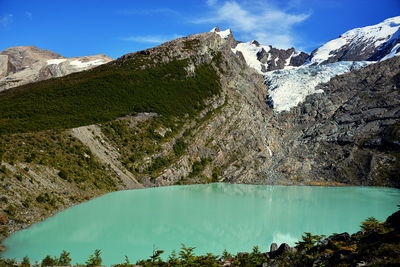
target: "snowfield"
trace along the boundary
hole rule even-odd
[[[247,64],[251,67],[255,69],[261,74],[263,74],[262,69],[262,65],[263,65],[257,58],[257,54],[262,51],[263,48],[267,53],[272,48],[268,46],[258,46],[253,42],[255,41],[251,41],[249,42],[236,44],[238,45],[234,48],[232,48],[232,52],[236,54],[237,51],[241,52],[243,55],[245,59]],[[263,64],[267,67],[269,66],[265,64]]]

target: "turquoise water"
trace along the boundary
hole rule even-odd
[[[74,263],[83,263],[95,249],[102,249],[103,264],[122,263],[126,254],[132,262],[138,259],[146,259],[152,252],[153,246],[165,250],[167,255],[174,249],[179,250],[181,244],[196,247],[196,254],[211,252],[219,254],[225,249],[231,252],[250,251],[255,244],[263,250],[267,250],[272,242],[294,244],[305,231],[315,234],[326,234],[358,231],[360,222],[371,216],[384,220],[388,215],[397,210],[396,204],[400,204],[400,190],[384,188],[348,187],[271,186],[216,184],[206,185],[178,186],[114,192],[68,209],[52,217],[25,230],[19,231],[3,242],[7,249],[1,256],[20,260],[25,256],[29,256],[33,262],[41,260],[47,255],[59,255],[62,250],[70,251]]]

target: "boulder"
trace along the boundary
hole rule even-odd
[[[277,244],[276,243],[272,243],[270,247],[270,252],[276,251],[278,248]]]
[[[268,255],[272,258],[278,257],[286,253],[291,251],[291,247],[286,243],[282,243],[278,248],[277,250],[273,251],[268,253]]]

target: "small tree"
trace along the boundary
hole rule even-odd
[[[26,256],[23,258],[23,260],[20,266],[23,267],[29,267],[31,266],[29,258]]]
[[[168,258],[168,262],[171,266],[175,266],[178,265],[179,261],[179,259],[178,258],[175,250],[173,250],[169,256]]]
[[[362,222],[360,227],[363,232],[375,232],[380,233],[382,234],[387,232],[389,230],[385,227],[385,223],[383,223],[379,222],[376,218],[372,217],[368,217],[366,221]]]
[[[101,250],[97,249],[94,252],[94,254],[90,255],[88,260],[86,262],[86,266],[100,266],[102,262],[101,254]]]
[[[185,262],[188,263],[192,262],[194,258],[194,254],[193,252],[195,248],[196,247],[187,247],[183,244],[182,243],[181,251],[179,253],[180,258]]]
[[[48,255],[48,256],[45,257],[42,261],[41,265],[42,267],[47,266],[53,266],[57,265],[57,260]]]
[[[58,265],[65,266],[70,266],[71,261],[70,254],[70,253],[64,250],[63,250],[58,260]]]
[[[221,257],[221,259],[227,259],[232,258],[232,254],[230,253],[225,249],[222,254]]]
[[[163,250],[159,250],[153,246],[153,251],[152,256],[150,256],[152,262],[160,262],[161,260],[160,255],[165,252]]]
[[[302,241],[300,241],[296,242],[296,247],[300,250],[304,250],[306,251],[313,247],[315,245],[320,243],[323,238],[324,240],[325,236],[326,235],[313,235],[310,233],[306,232],[305,235],[302,236]]]

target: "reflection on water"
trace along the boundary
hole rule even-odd
[[[97,248],[102,250],[105,264],[123,262],[124,256],[128,255],[131,260],[147,258],[152,253],[153,245],[169,253],[174,249],[179,249],[181,244],[197,247],[196,252],[201,253],[211,252],[219,254],[225,249],[231,252],[248,251],[255,245],[259,245],[262,250],[267,250],[271,242],[294,244],[305,231],[317,234],[325,234],[357,231],[359,223],[366,218],[372,216],[383,219],[395,210],[400,198],[400,191],[395,189],[351,187],[261,186],[247,185],[212,184],[187,186],[157,188],[141,190],[114,192],[66,210],[55,216],[26,230],[20,231],[4,242],[8,249],[2,256],[20,259],[27,255],[35,261],[47,255],[57,255],[63,250],[70,251],[74,262],[82,262]]]

